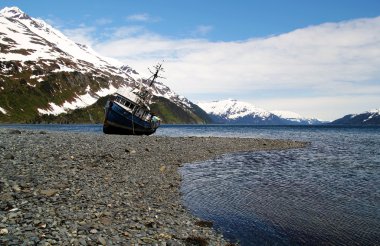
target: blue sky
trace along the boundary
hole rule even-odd
[[[139,15],[144,15],[147,19],[143,25],[162,35],[176,38],[194,37],[193,33],[199,26],[207,26],[212,28],[206,34],[197,33],[212,41],[223,41],[244,40],[250,38],[281,34],[296,29],[328,22],[334,22],[365,17],[377,17],[380,13],[380,1],[376,0],[265,0],[194,0],[190,1],[172,0],[155,1],[151,0],[112,0],[104,1],[98,0],[86,1],[80,0],[74,1],[70,0],[60,1],[42,0],[32,1],[18,0],[20,1],[1,0],[0,7],[15,5],[31,16],[36,16],[56,22],[55,24],[67,28],[74,28],[80,25],[92,26],[99,25],[103,19],[105,27],[118,27],[134,23],[128,16]]]
[[[31,16],[41,18],[60,30],[76,41],[90,45],[102,55],[116,58],[133,67],[143,74],[147,68],[158,61],[165,60],[166,73],[164,82],[177,92],[195,102],[232,98],[249,102],[268,110],[291,110],[306,116],[312,116],[328,120],[340,117],[347,113],[360,112],[380,107],[380,27],[380,1],[376,0],[281,0],[256,1],[252,0],[202,0],[182,1],[178,0],[92,1],[49,1],[45,0],[33,1],[19,1],[1,0],[0,8],[7,6],[17,6]]]

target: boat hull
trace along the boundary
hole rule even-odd
[[[132,135],[150,135],[154,133],[158,127],[158,125],[153,124],[149,122],[143,120],[129,112],[116,103],[108,102],[105,111],[105,118],[103,126],[103,132],[106,134]]]

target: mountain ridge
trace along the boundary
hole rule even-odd
[[[136,88],[149,82],[142,78],[134,69],[113,59],[101,56],[89,47],[76,43],[42,20],[32,18],[16,7],[6,7],[0,11],[0,95],[0,122],[29,122],[43,115],[50,115],[57,116],[61,114],[68,114],[77,109],[89,107],[102,98],[113,93],[118,89],[124,87],[131,87]],[[159,98],[163,97],[170,101],[164,104],[174,104],[187,114],[186,118],[197,119],[196,122],[183,120],[184,123],[204,123],[209,121],[195,116],[199,110],[186,98],[177,94],[161,82],[157,81],[151,90],[157,101],[162,102]],[[167,113],[176,114],[170,110],[166,110]],[[178,117],[176,121],[183,122]],[[54,117],[41,117],[49,119]],[[178,108],[170,106],[171,109]]]
[[[264,109],[259,108],[254,105],[249,103],[243,102],[233,99],[228,99],[224,100],[216,101],[204,103],[200,102],[198,104],[205,112],[209,114],[212,119],[215,123],[226,124],[246,124],[269,125],[308,125],[321,124],[322,122],[316,119],[311,119],[305,118],[296,113],[288,111],[279,111],[271,112]]]
[[[349,114],[342,117],[331,122],[331,124],[338,125],[360,125],[369,126],[380,125],[380,107],[379,109],[375,109],[367,111],[357,114]]]

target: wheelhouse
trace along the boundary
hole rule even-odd
[[[136,104],[130,100],[121,95],[117,93],[116,93],[111,100],[117,103],[127,111],[138,117],[143,120],[146,121],[150,122],[151,121],[153,116],[152,115],[149,110],[150,109],[145,106],[140,106]]]

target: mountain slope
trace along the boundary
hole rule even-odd
[[[205,103],[197,103],[201,108],[210,115],[211,119],[216,123],[223,124],[244,124],[267,125],[299,125],[320,124],[319,120],[307,119],[295,113],[286,111],[280,111],[270,112],[263,109],[257,107],[249,103],[242,102],[231,99],[227,100],[217,101]]]
[[[210,103],[198,103],[198,106],[210,115],[211,119],[216,123],[223,124],[227,123],[230,124],[253,124],[268,125],[283,124],[286,122],[281,119],[275,115],[269,112],[259,108],[247,103],[237,101],[237,100],[228,99],[228,100],[219,101],[215,101]]]
[[[377,110],[372,110],[358,114],[350,114],[331,122],[331,124],[344,125],[380,125],[380,109],[375,109]]]
[[[90,48],[72,41],[60,32],[43,21],[29,16],[16,7],[1,9],[0,15],[0,122],[32,122],[40,118],[53,119],[54,117],[42,117],[42,115],[49,115],[70,114],[77,109],[89,107],[102,98],[115,92],[119,87],[138,87],[142,83],[148,82],[141,78],[137,72],[115,60],[100,56]],[[165,104],[173,104],[188,114],[197,114],[198,109],[193,107],[189,100],[176,94],[161,82],[157,82],[152,89],[154,94],[158,98],[162,97],[168,100]],[[199,123],[208,121],[200,118]],[[174,106],[170,109],[176,110]]]
[[[317,119],[313,118],[306,118],[297,113],[289,111],[282,111],[277,110],[273,111],[269,111],[272,113],[283,119],[285,119],[295,124],[306,125],[313,125],[322,124],[323,122]]]

